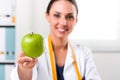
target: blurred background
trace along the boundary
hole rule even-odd
[[[76,0],[78,5],[79,11],[78,18],[78,22],[70,36],[70,40],[74,43],[75,43],[89,47],[93,52],[93,58],[100,74],[102,79],[103,80],[120,80],[120,76],[119,75],[120,71],[119,69],[120,65],[119,60],[120,62],[120,4],[120,0]],[[49,33],[49,25],[46,20],[45,17],[45,13],[47,5],[49,2],[49,0],[0,0],[0,79],[3,80],[10,80],[10,72],[14,67],[16,59],[17,53],[21,52],[21,47],[20,43],[22,38],[24,34],[30,33],[32,32],[41,34],[46,38]]]

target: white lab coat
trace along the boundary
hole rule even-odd
[[[92,56],[91,50],[85,47],[77,45],[73,45],[73,48],[74,50],[77,63],[77,65],[79,69],[81,76],[87,78],[84,80],[101,80],[101,79],[98,73],[95,65],[93,61]],[[46,49],[44,53],[38,58],[38,62],[35,66],[33,70],[33,75],[32,80],[52,80],[52,73],[51,71],[50,60],[48,47],[47,43],[48,45],[47,39],[46,42]],[[68,49],[66,58],[64,68],[63,74],[64,78],[64,80],[77,80],[77,78],[73,64],[74,60],[72,56],[72,52],[70,46],[71,45],[68,45]],[[17,69],[17,65],[12,71],[11,76],[11,80],[19,80],[18,78]]]

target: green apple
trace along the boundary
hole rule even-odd
[[[21,41],[21,46],[23,51],[25,55],[33,58],[37,58],[37,57],[41,56],[44,51],[45,48],[44,39],[42,36],[42,35],[31,32],[33,33],[24,35]]]

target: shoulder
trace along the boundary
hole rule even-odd
[[[81,45],[77,43],[72,43],[73,48],[76,50],[78,50],[85,53],[92,52],[92,51],[89,47],[82,45]]]
[[[82,55],[84,58],[87,58],[92,56],[92,51],[89,47],[82,45],[74,43],[72,43],[72,45],[76,54]]]

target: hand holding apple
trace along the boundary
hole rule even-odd
[[[27,71],[32,70],[36,63],[37,63],[38,59],[37,58],[33,58],[26,56],[25,56],[24,52],[20,52],[17,56],[17,59],[18,67],[22,70],[26,72]]]
[[[33,33],[24,35],[23,39],[22,37],[21,46],[23,51],[25,55],[33,58],[37,58],[37,57],[41,56],[44,51],[45,48],[44,39],[40,34],[38,34],[31,32]]]

